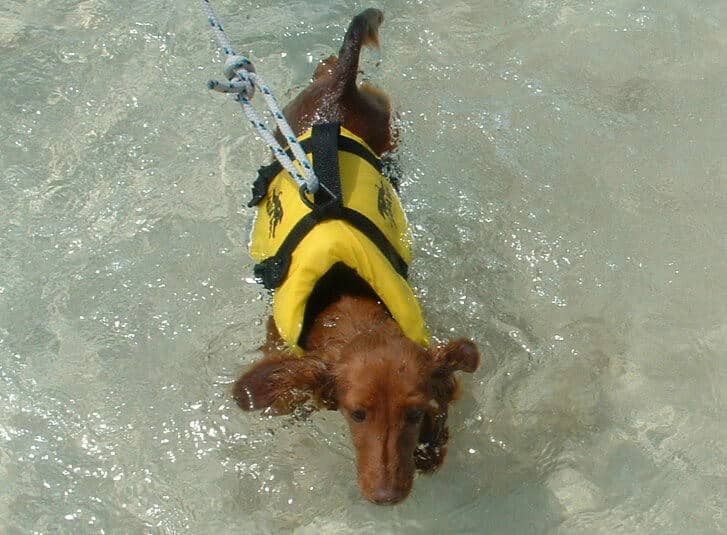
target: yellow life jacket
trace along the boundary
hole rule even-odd
[[[317,282],[336,264],[343,263],[369,284],[388,309],[407,337],[426,348],[430,343],[420,305],[406,279],[408,265],[411,260],[411,239],[406,216],[391,180],[381,174],[381,161],[362,139],[336,123],[316,125],[298,139],[312,159],[313,168],[320,181],[334,196],[328,195],[322,186],[317,195],[303,197],[287,172],[276,162],[262,168],[253,187],[253,199],[248,206],[259,206],[251,234],[250,252],[256,263],[255,274],[267,288],[274,289],[273,317],[282,338],[298,353],[303,353],[299,343],[302,334],[306,305]]]

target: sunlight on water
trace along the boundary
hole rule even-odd
[[[252,212],[244,208],[256,170],[267,156],[234,103],[205,89],[205,80],[221,76],[221,61],[196,2],[10,1],[0,8],[0,428],[0,529],[8,533],[724,533],[727,480],[726,300],[727,157],[724,150],[727,91],[727,5],[717,0],[648,3],[625,0],[604,3],[559,0],[383,2],[382,49],[363,60],[364,77],[385,88],[395,101],[402,133],[403,196],[416,239],[412,276],[435,337],[472,336],[486,355],[482,369],[464,381],[463,398],[452,408],[449,456],[438,474],[418,477],[410,500],[392,509],[370,505],[359,496],[347,430],[338,413],[325,411],[301,420],[242,414],[230,400],[230,385],[256,354],[268,308],[267,295],[250,280],[252,263],[245,250]],[[216,2],[231,37],[286,102],[305,85],[317,61],[335,51],[351,16],[364,4],[320,0],[311,2]]]

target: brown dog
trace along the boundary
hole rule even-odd
[[[267,343],[262,347],[265,357],[244,374],[234,385],[234,397],[243,410],[267,409],[276,414],[287,414],[300,404],[312,399],[318,406],[341,411],[349,423],[356,453],[359,485],[364,496],[375,503],[390,504],[403,500],[411,490],[415,470],[428,471],[436,469],[443,461],[448,434],[446,423],[448,404],[454,400],[456,391],[455,371],[473,372],[479,365],[479,352],[471,340],[460,339],[435,349],[428,349],[409,339],[374,291],[352,268],[338,264],[317,283],[306,308],[305,331],[300,344],[305,353],[298,356],[283,342],[272,316],[268,324]],[[378,28],[384,17],[380,10],[368,9],[352,19],[337,59],[334,55],[319,64],[312,83],[286,107],[284,114],[298,137],[317,123],[337,122],[362,139],[379,156],[395,147],[391,125],[391,108],[387,95],[368,85],[358,86],[356,81],[360,51],[363,45],[378,45]]]

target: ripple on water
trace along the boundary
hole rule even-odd
[[[233,104],[204,90],[204,79],[219,76],[220,61],[195,4],[107,3],[91,0],[54,5],[10,3],[0,17],[0,68],[8,82],[0,88],[0,378],[0,481],[0,531],[82,533],[317,533],[321,532],[464,533],[605,532],[724,533],[725,410],[723,240],[725,223],[723,98],[724,14],[719,1],[645,6],[622,1],[599,5],[564,2],[384,2],[383,50],[362,63],[366,78],[389,90],[400,113],[402,192],[415,236],[412,278],[437,340],[470,335],[483,350],[483,369],[463,380],[462,398],[451,408],[448,462],[435,475],[418,477],[410,500],[394,509],[373,507],[360,499],[346,423],[334,412],[276,418],[240,412],[228,392],[241,370],[258,357],[268,296],[249,281],[252,263],[246,252],[251,211],[243,209],[256,168],[267,156]],[[290,96],[309,80],[311,63],[335,50],[352,11],[349,2],[221,5],[228,29],[280,94]]]

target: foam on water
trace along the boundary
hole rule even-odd
[[[233,103],[204,89],[205,79],[220,76],[220,58],[195,2],[68,1],[6,2],[0,12],[0,421],[0,532],[121,533],[541,533],[718,533],[727,531],[724,510],[727,486],[726,293],[727,157],[724,150],[727,110],[727,6],[719,1],[651,3],[622,0],[604,3],[561,0],[384,2],[383,49],[364,60],[365,77],[389,90],[401,117],[403,194],[416,237],[413,279],[436,337],[472,336],[485,353],[483,368],[464,382],[464,396],[452,409],[450,455],[437,475],[418,478],[410,500],[392,509],[373,506],[359,498],[346,428],[337,413],[318,413],[303,421],[242,414],[229,399],[230,383],[256,357],[268,299],[249,279],[252,263],[245,250],[251,212],[243,208],[257,167],[267,156]],[[305,85],[316,61],[334,52],[357,5],[342,1],[216,3],[231,37],[286,100]]]

